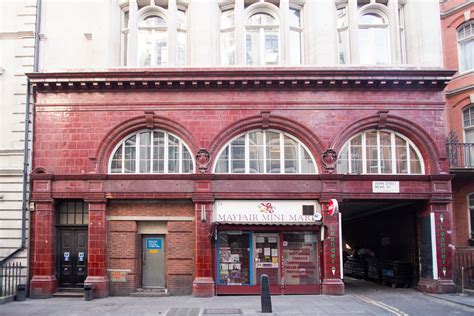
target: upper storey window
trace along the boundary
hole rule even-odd
[[[464,72],[474,70],[474,19],[466,23],[459,28],[457,32],[458,36],[459,56],[459,71]]]
[[[361,14],[359,21],[359,56],[361,64],[386,64],[389,62],[390,52],[390,45],[388,29],[389,25],[388,20],[382,13],[369,11],[365,13]]]
[[[221,64],[226,66],[231,65],[272,65],[287,64],[298,65],[302,63],[302,35],[303,31],[302,8],[291,2],[272,0],[248,0],[244,1],[236,1],[233,5],[221,7],[220,32],[220,54]]]
[[[352,137],[342,148],[338,161],[338,173],[363,174],[424,174],[424,167],[420,152],[412,142],[401,134],[387,130],[369,130]]]
[[[406,57],[404,8],[403,5],[388,5],[388,2],[383,0],[360,0],[356,2],[342,3],[338,1],[336,9],[336,17],[338,40],[338,63],[343,64],[386,65],[389,64],[402,64],[407,62]]]
[[[164,5],[165,2],[153,0],[130,0],[128,5],[122,9],[122,61],[123,65],[145,67],[180,66],[186,64],[187,38],[187,20],[185,7],[177,6],[173,0],[173,5]]]
[[[279,23],[278,19],[268,13],[259,12],[252,15],[247,19],[246,28],[246,56],[248,65],[274,65],[279,64]]]
[[[109,162],[109,172],[113,174],[116,173],[128,174],[141,173],[147,174],[152,173],[192,173],[194,169],[194,163],[188,147],[181,139],[174,135],[165,131],[159,130],[143,130],[128,136],[117,145],[113,153]]]
[[[302,142],[290,135],[279,131],[271,130],[255,130],[239,135],[229,142],[219,154],[217,162],[215,166],[215,173],[248,173],[271,174],[313,174],[317,172],[316,166],[313,158]]]

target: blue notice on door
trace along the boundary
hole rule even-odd
[[[147,238],[146,241],[146,249],[149,250],[161,250],[162,248],[162,238]]]

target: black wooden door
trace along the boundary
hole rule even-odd
[[[61,228],[59,231],[59,252],[58,256],[59,260],[59,283],[61,287],[83,287],[84,281],[87,276],[87,237],[88,233],[87,229],[71,228]]]

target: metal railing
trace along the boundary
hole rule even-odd
[[[467,169],[471,168],[474,169],[474,143],[469,143],[447,142],[447,151],[449,163],[450,168],[462,168]]]
[[[12,263],[4,265],[0,265],[0,297],[15,295],[18,284],[25,284],[26,280],[26,274],[27,273],[23,274],[26,268],[17,262],[18,263]]]

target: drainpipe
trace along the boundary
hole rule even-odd
[[[4,264],[15,255],[26,248],[26,216],[28,209],[29,198],[28,195],[28,180],[30,160],[29,151],[30,132],[29,134],[30,124],[33,120],[33,113],[30,121],[30,105],[31,89],[30,80],[27,78],[27,84],[25,112],[24,148],[23,176],[22,197],[22,216],[21,239],[21,246],[15,250],[3,259],[0,264]],[[37,0],[36,9],[36,13],[35,30],[34,34],[35,38],[34,60],[33,67],[33,72],[38,72],[39,50],[39,40],[41,16],[41,6],[42,2],[41,0]]]

